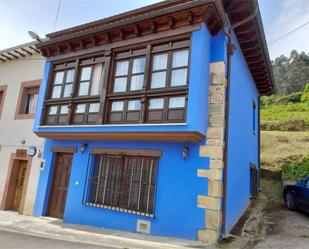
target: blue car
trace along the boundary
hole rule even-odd
[[[306,178],[301,180],[297,180],[296,184],[294,185],[285,185],[283,191],[283,197],[285,202],[287,206],[290,210],[300,210],[305,212],[309,214],[309,177]]]

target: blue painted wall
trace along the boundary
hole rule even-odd
[[[45,215],[48,201],[48,195],[51,183],[53,168],[54,155],[50,152],[51,146],[77,146],[77,148],[83,143],[88,143],[88,147],[84,153],[78,152],[74,154],[68,191],[67,200],[64,217],[64,222],[131,231],[136,231],[137,218],[151,221],[151,234],[156,235],[173,236],[196,240],[197,238],[197,229],[204,227],[205,211],[197,207],[197,196],[201,194],[207,194],[207,179],[197,177],[197,169],[202,168],[209,169],[209,159],[199,157],[199,144],[165,143],[121,142],[59,141],[47,140],[44,149],[44,157],[46,161],[45,169],[41,171],[34,211],[35,216]],[[82,204],[85,185],[86,174],[91,151],[93,147],[112,148],[151,149],[158,149],[163,150],[163,155],[159,162],[155,210],[155,218],[151,218],[99,208],[86,206]],[[185,160],[183,159],[181,153],[184,144],[189,147],[189,157]]]
[[[230,112],[229,116],[228,161],[226,204],[226,233],[228,233],[236,223],[249,204],[250,200],[250,161],[258,165],[258,135],[253,133],[253,115],[252,100],[255,100],[258,104],[258,93],[240,48],[235,38],[234,43],[238,46],[232,58],[230,91]],[[257,118],[256,119],[256,127],[258,127]]]

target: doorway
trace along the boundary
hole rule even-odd
[[[73,154],[69,153],[56,153],[56,157],[54,166],[54,170],[52,183],[50,195],[48,204],[47,213],[46,215],[49,216],[61,219],[63,219],[64,212],[66,201],[68,187],[69,183],[71,168]]]
[[[1,209],[6,210],[10,210],[22,213],[24,207],[29,178],[30,174],[31,164],[32,161],[31,158],[26,158],[17,157],[15,153],[11,155],[7,178],[4,189],[2,202]]]

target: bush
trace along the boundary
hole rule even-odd
[[[301,102],[302,94],[304,93],[300,92],[296,92],[291,94],[283,96],[275,95],[269,96],[265,96],[261,97],[260,102],[261,108],[263,108],[267,107],[271,105],[279,105],[291,103],[299,103]]]
[[[301,97],[301,102],[306,103],[309,105],[309,83],[307,83]]]
[[[270,131],[302,131],[309,130],[309,126],[307,124],[305,120],[301,119],[297,119],[293,120],[289,120],[269,121],[261,121],[261,130]]]
[[[299,161],[288,162],[282,166],[282,176],[283,180],[295,180],[309,176],[309,158],[308,156]]]

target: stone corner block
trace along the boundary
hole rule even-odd
[[[197,206],[200,208],[204,208],[214,210],[221,210],[221,198],[209,196],[202,195],[198,195],[198,201]]]
[[[208,229],[204,230],[198,230],[198,240],[204,242],[208,243],[213,244],[217,242],[219,238],[219,232],[214,230]]]
[[[207,146],[201,146],[200,149],[200,157],[208,157],[212,159],[217,159],[222,160],[223,158],[223,147],[221,146],[211,146],[205,145]]]
[[[224,139],[224,127],[208,127],[207,131],[207,135],[206,135],[208,139],[216,139],[214,138],[220,139]]]
[[[223,184],[222,180],[209,180],[208,183],[208,195],[214,197],[222,197],[223,195],[223,189],[222,182]]]
[[[206,221],[205,219],[206,228],[218,231],[220,231],[222,224],[222,213],[221,211],[213,210],[206,210]]]
[[[224,73],[225,75],[226,69],[226,65],[224,61],[220,61],[216,62],[210,63],[210,72],[213,73]]]
[[[223,174],[222,169],[211,169],[207,170],[203,169],[198,169],[198,177],[208,178],[210,180],[222,180],[222,176]]]

